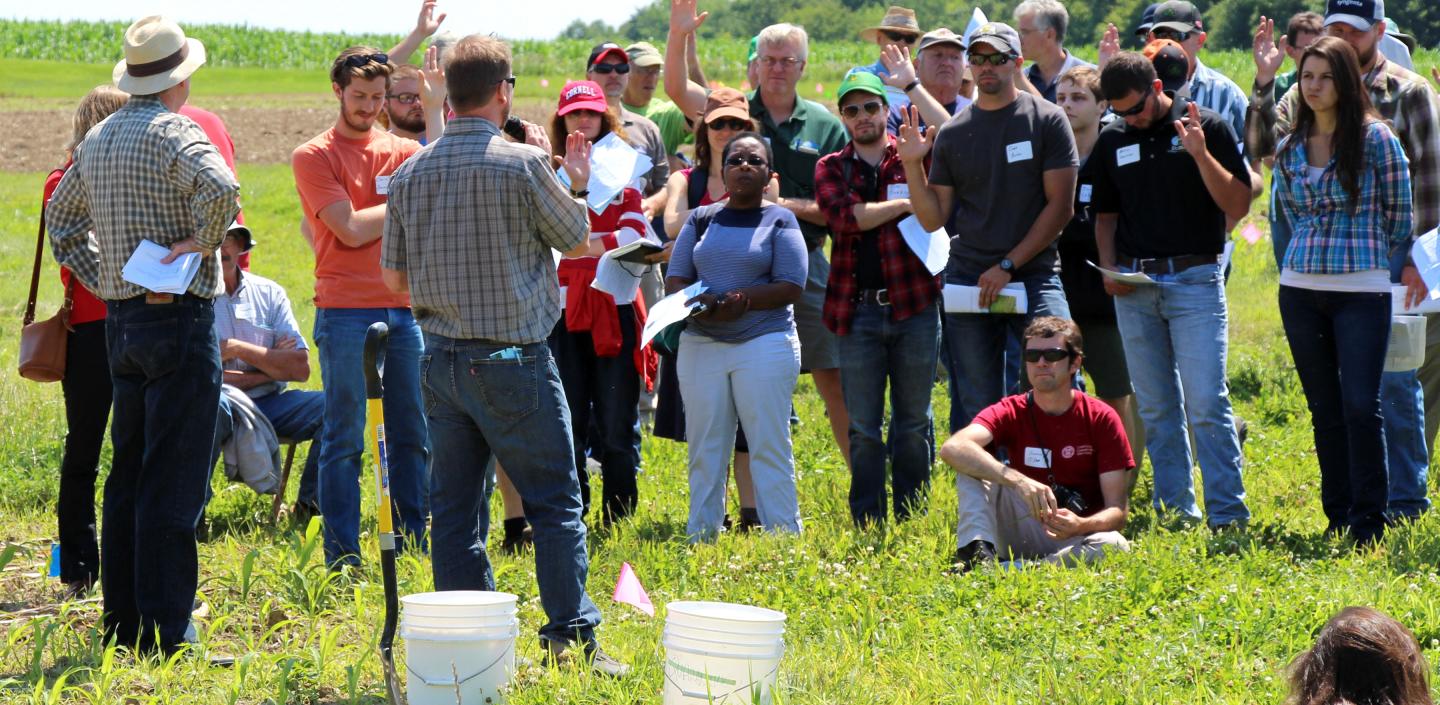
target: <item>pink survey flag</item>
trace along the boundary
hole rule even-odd
[[[1242,230],[1241,235],[1249,244],[1253,245],[1259,241],[1264,235],[1254,223],[1250,223]]]
[[[625,561],[622,565],[612,601],[630,605],[652,617],[655,615],[655,609],[649,597],[629,563]]]

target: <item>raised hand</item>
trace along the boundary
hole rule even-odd
[[[889,76],[881,76],[882,81],[889,86],[902,89],[917,80],[916,71],[910,55],[909,47],[901,47],[895,44],[888,44],[881,50],[880,61],[889,73]]]
[[[562,167],[570,178],[572,191],[582,191],[588,189],[588,181],[590,174],[590,163],[591,145],[582,132],[576,131],[569,134],[566,138],[566,149]]]
[[[442,12],[436,17],[435,12],[437,0],[423,0],[417,19],[415,31],[422,36],[431,36],[437,32],[440,26],[447,17],[447,13]]]
[[[897,154],[903,162],[910,162],[923,160],[930,150],[931,144],[931,136],[920,127],[920,117],[918,108],[912,105],[902,109],[902,122],[897,137],[896,146]]]
[[[1262,86],[1270,84],[1274,79],[1285,58],[1284,44],[1287,40],[1283,38],[1278,46],[1274,38],[1274,20],[1262,16],[1255,32],[1252,45],[1252,52],[1257,71],[1255,82]]]
[[[1109,24],[1099,43],[1098,50],[1098,67],[1101,71],[1114,56],[1120,52],[1119,29],[1113,24]]]
[[[421,95],[422,104],[427,110],[442,105],[447,95],[447,90],[444,70],[439,60],[437,47],[431,46],[426,49],[421,72],[422,76]]]
[[[1205,155],[1207,147],[1197,103],[1192,102],[1187,105],[1187,116],[1182,120],[1176,120],[1173,124],[1180,138],[1182,145],[1191,156],[1198,159]]]
[[[698,0],[671,0],[670,25],[672,31],[682,34],[693,34],[705,21],[708,17],[708,12],[696,13]]]

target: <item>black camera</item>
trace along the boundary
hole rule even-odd
[[[526,132],[524,122],[519,118],[512,115],[505,122],[502,128],[502,131],[516,141],[521,143],[525,142],[526,136]]]
[[[1053,492],[1058,507],[1066,509],[1077,515],[1081,515],[1088,509],[1088,505],[1080,491],[1057,483],[1053,487]]]

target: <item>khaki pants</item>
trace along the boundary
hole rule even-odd
[[[1093,563],[1101,559],[1107,550],[1129,551],[1129,543],[1120,533],[1113,531],[1099,532],[1063,539],[1055,539],[1048,535],[1043,524],[1031,516],[1028,506],[1012,488],[977,479],[963,473],[957,473],[957,492],[959,500],[958,545],[962,547],[976,540],[984,540],[994,545],[1001,560],[1014,559],[1039,560],[1059,564]]]

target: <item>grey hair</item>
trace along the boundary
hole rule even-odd
[[[1069,16],[1067,9],[1059,0],[1024,0],[1014,9],[1014,17],[1018,21],[1020,17],[1034,14],[1038,30],[1053,29],[1055,33],[1057,43],[1063,42],[1068,28]]]
[[[765,27],[759,34],[757,48],[761,46],[772,46],[780,44],[793,44],[799,47],[799,60],[808,61],[808,36],[805,29],[801,26],[787,23],[780,23]]]
[[[445,56],[449,49],[459,42],[462,37],[454,32],[449,31],[436,34],[431,40],[430,45],[437,49],[437,61],[443,63]]]

